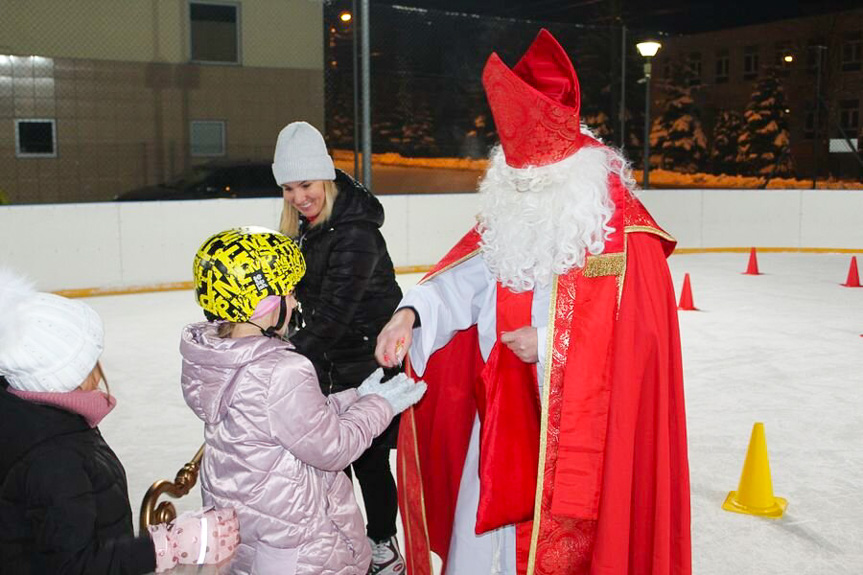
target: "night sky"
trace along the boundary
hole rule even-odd
[[[863,7],[862,0],[756,0],[745,2],[731,0],[717,1],[695,0],[435,0],[371,0],[373,4],[392,4],[431,9],[454,11],[524,19],[598,25],[616,23],[619,14],[625,24],[631,28],[678,34],[694,33],[857,8]]]

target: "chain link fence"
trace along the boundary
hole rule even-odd
[[[269,0],[222,2],[199,0],[154,0],[131,3],[95,0],[84,5],[37,0],[5,2],[0,27],[0,203],[104,202],[121,196],[139,199],[225,197],[246,193],[238,179],[263,180],[279,129],[292,120],[307,120],[324,131],[339,167],[352,172],[354,141],[355,18],[346,22],[339,15],[352,9],[349,1]],[[627,109],[643,110],[643,93],[633,81],[641,74],[639,57],[628,47],[626,73],[632,80],[623,87],[621,60],[622,29],[618,27],[565,25],[371,4],[372,145],[375,153],[394,153],[407,158],[484,159],[497,138],[480,79],[485,60],[494,50],[512,66],[543,26],[551,30],[569,52],[581,81],[584,120],[604,139],[638,149],[641,117],[637,112],[630,118],[624,139],[619,136],[620,98],[625,88]],[[441,172],[434,185],[423,187],[429,173],[402,168],[396,177],[375,180],[375,192],[469,191],[475,188],[475,175]],[[246,192],[257,195],[278,194],[275,185]]]
[[[467,14],[372,4],[370,9],[372,145],[374,152],[391,152],[407,157],[485,158],[497,138],[481,82],[482,69],[489,55],[496,51],[508,65],[514,65],[542,27],[549,29],[571,56],[582,89],[582,119],[604,140],[638,149],[642,130],[643,90],[634,81],[642,76],[642,61],[620,26],[586,26],[479,16]],[[325,82],[327,139],[332,146],[349,150],[355,147],[354,109],[355,77],[354,34],[360,30],[356,17],[342,19],[343,14],[351,14],[351,2],[332,1],[325,4],[326,40]],[[621,138],[620,105],[624,91],[628,120]],[[625,73],[620,56],[624,50],[626,57]]]
[[[230,197],[238,192],[231,179],[237,173],[250,182],[250,170],[268,171],[278,130],[290,121],[304,119],[323,129],[323,3],[304,0],[207,1],[171,0],[56,2],[49,0],[3,0],[0,21],[0,201],[14,204],[33,203],[107,201],[131,191],[149,188],[149,197]],[[280,193],[272,181],[264,188],[250,188],[255,195]],[[201,180],[202,166],[210,166],[213,180]],[[175,189],[176,182],[197,182],[194,188]],[[184,177],[195,169],[197,178]]]

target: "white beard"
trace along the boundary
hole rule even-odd
[[[492,150],[488,171],[480,183],[481,203],[479,218],[481,238],[480,247],[482,256],[494,276],[505,286],[517,293],[551,285],[553,277],[584,266],[587,253],[598,254],[603,251],[605,242],[614,229],[608,225],[615,208],[608,191],[609,176],[616,173],[628,188],[635,187],[627,163],[617,151],[603,146],[585,147],[566,159],[549,166],[515,169],[506,165],[502,149],[499,145]]]

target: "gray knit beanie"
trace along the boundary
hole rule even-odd
[[[334,180],[336,176],[332,159],[327,152],[326,145],[323,137],[317,129],[305,122],[300,121],[291,123],[280,131],[277,141],[272,168],[276,183],[280,185],[290,182],[312,181],[319,180]]]

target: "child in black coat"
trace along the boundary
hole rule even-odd
[[[113,409],[116,399],[98,388],[104,378],[98,361],[103,347],[103,327],[99,315],[85,303],[35,291],[23,278],[0,268],[0,569],[3,573],[102,574],[139,574],[170,569],[178,563],[216,563],[225,560],[238,542],[236,518],[232,510],[209,511],[179,518],[172,526],[158,525],[148,534],[134,536],[124,468],[99,431],[97,424]],[[205,538],[210,540],[212,552],[199,553]]]

